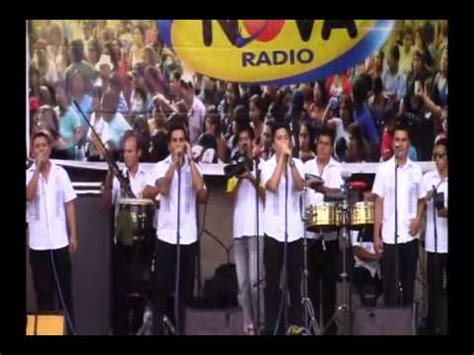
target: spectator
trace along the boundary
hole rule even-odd
[[[338,104],[340,104],[343,95],[350,95],[352,91],[352,84],[347,75],[345,73],[340,75],[338,74],[330,77],[326,82],[326,86],[328,93],[329,91],[330,98],[337,98]],[[339,107],[336,108],[339,109]]]
[[[199,137],[204,130],[204,121],[206,110],[204,105],[201,100],[196,97],[194,90],[194,84],[193,79],[191,75],[183,74],[180,80],[180,84],[181,96],[185,105],[188,109],[187,112],[189,119],[188,123],[189,131],[189,139],[191,146],[196,144]]]
[[[368,76],[369,74],[373,80],[378,77],[381,77],[383,70],[384,59],[385,55],[383,51],[384,50],[379,49],[376,53],[373,58],[373,61],[371,69],[367,72]]]
[[[254,146],[254,156],[258,157],[265,161],[271,158],[273,153],[272,148],[272,132],[274,121],[266,119],[264,123],[264,126],[260,140],[261,144],[257,147]]]
[[[416,51],[413,58],[413,69],[408,76],[407,83],[407,93],[400,107],[400,115],[406,123],[410,126],[412,133],[412,145],[416,150],[418,158],[423,161],[429,161],[432,154],[435,136],[435,117],[430,111],[425,103],[425,97],[428,98],[424,93],[429,92],[432,87],[432,80],[425,65],[423,53],[420,51]]]
[[[373,95],[369,98],[368,103],[370,112],[375,123],[379,137],[383,129],[384,123],[389,113],[392,109],[391,103],[388,97],[384,94],[383,89],[382,79],[380,77],[376,77],[373,82]]]
[[[319,125],[323,125],[325,120],[331,117],[327,117],[327,107],[329,100],[328,94],[325,85],[321,80],[315,83],[313,90],[313,103],[309,109],[309,113],[311,118],[315,120]]]
[[[240,104],[241,100],[240,89],[238,84],[230,82],[226,84],[226,89],[224,98],[219,104],[218,108],[221,118],[222,127],[225,139],[229,139],[232,134],[232,127],[233,113],[236,106]]]
[[[80,117],[78,115],[76,110],[71,105],[70,99],[67,94],[65,88],[59,84],[56,87],[56,99],[57,105],[56,112],[59,118],[59,132],[64,141],[68,159],[72,160],[76,159],[76,147],[83,137],[83,131]]]
[[[138,140],[138,144],[142,153],[141,157],[141,161],[146,162],[151,162],[150,149],[150,145],[151,137],[149,129],[148,122],[145,118],[140,117],[135,120],[133,124],[133,131],[139,139]],[[122,143],[125,141],[126,133],[122,138]]]
[[[273,85],[265,85],[264,87],[264,91],[262,95],[262,100],[263,98],[266,107],[269,107],[273,102],[277,101],[277,97],[278,87]]]
[[[223,162],[227,162],[229,157],[227,144],[221,130],[221,123],[219,114],[217,108],[214,106],[210,106],[207,108],[205,121],[206,129],[205,133],[210,134],[215,138],[218,159]]]
[[[203,133],[199,138],[197,144],[192,147],[193,156],[196,162],[207,163],[218,163],[218,150],[216,138],[213,134],[209,133]]]
[[[158,94],[165,95],[166,91],[166,84],[165,80],[158,67],[155,67],[148,65],[145,70],[145,82],[148,88],[149,96],[153,98]]]
[[[53,84],[45,83],[39,87],[39,101],[40,105],[48,105],[52,107],[56,107],[55,96],[55,92]]]
[[[387,63],[388,67],[382,75],[383,88],[388,97],[396,103],[398,103],[405,96],[406,90],[406,77],[399,69],[399,64],[400,54],[398,46],[395,45],[391,47],[387,57]]]
[[[250,126],[250,119],[246,107],[242,105],[238,105],[234,110],[232,117],[233,117],[231,125],[231,132],[232,134],[228,140],[228,148],[230,152],[230,159],[234,159],[235,154],[238,150],[238,140],[237,133],[240,129],[245,127]]]
[[[415,49],[422,52],[423,57],[426,68],[432,74],[435,70],[435,59],[434,54],[431,53],[425,40],[425,35],[422,27],[418,27],[415,31]]]
[[[349,135],[348,128],[350,124],[354,122],[353,115],[353,104],[350,96],[342,95],[341,102],[339,110],[339,117],[334,117],[327,122],[335,126],[335,143],[334,150],[336,158],[340,161],[345,161],[346,157],[347,148],[349,143]]]
[[[369,142],[371,147],[370,152],[370,161],[377,161],[379,152],[379,143],[380,137],[367,104],[367,87],[363,76],[356,79],[353,85],[354,118],[354,121],[358,124],[365,139]]]
[[[45,81],[54,85],[58,82],[58,75],[54,63],[48,58],[47,53],[45,49],[38,49],[35,51],[35,55],[33,59],[33,64],[38,71],[39,75],[39,81]]]
[[[357,123],[353,123],[348,126],[349,136],[349,141],[347,153],[347,157],[346,161],[350,163],[361,162],[369,162],[371,155],[369,144],[363,134],[362,131]]]
[[[401,73],[407,75],[411,71],[411,67],[414,53],[416,49],[413,45],[414,35],[412,26],[407,25],[409,26],[405,26],[403,40],[403,46],[400,47],[399,50],[400,55],[399,66]]]
[[[158,57],[157,54],[152,46],[148,45],[142,49],[141,58],[141,62],[145,64],[146,66],[150,66],[154,68],[159,69],[158,61]]]
[[[90,64],[95,67],[101,57],[102,52],[102,48],[99,41],[97,39],[91,38],[87,43],[87,59]]]
[[[53,63],[58,74],[59,75],[58,80],[64,80],[63,74],[69,64],[68,61],[67,45],[68,41],[64,39],[62,31],[60,26],[56,24],[53,24],[49,27],[48,44],[47,50],[48,54],[48,59]]]
[[[315,143],[316,137],[315,133],[311,126],[307,122],[303,122],[300,129],[299,134],[299,138],[300,148],[298,152],[298,157],[303,163],[314,158],[315,156],[316,147]]]
[[[205,106],[215,106],[217,107],[223,98],[224,94],[217,89],[217,83],[215,79],[204,76],[203,79],[203,87],[198,97],[203,102]]]
[[[77,102],[80,108],[87,118],[89,118],[93,111],[92,106],[92,97],[86,93],[87,89],[86,84],[86,79],[82,73],[78,69],[70,74],[70,80],[68,89],[67,93],[73,101]],[[73,103],[71,107],[80,119],[82,127],[83,137],[85,137],[87,133],[89,128],[87,123],[82,117],[82,116]]]
[[[442,53],[441,57],[440,66],[440,71],[436,74],[433,85],[432,95],[432,99],[434,103],[443,108],[446,109],[448,104],[448,52],[446,48]]]
[[[139,63],[134,66],[132,75],[133,75],[132,83],[133,85],[133,89],[131,98],[130,109],[128,117],[129,121],[133,123],[134,120],[138,117],[147,117],[147,115],[151,114],[153,109],[153,101],[151,96],[148,91],[145,78],[145,67],[143,63]]]
[[[142,62],[142,52],[145,47],[145,31],[144,27],[140,25],[136,25],[133,29],[133,43],[130,50],[128,61],[133,68],[137,64]]]
[[[70,55],[72,63],[65,71],[65,79],[67,83],[70,79],[70,74],[78,69],[88,81],[88,89],[90,89],[90,86],[93,80],[95,80],[97,76],[97,73],[93,67],[89,63],[85,61],[84,45],[82,40],[73,40],[71,43]]]
[[[265,102],[259,95],[255,95],[250,98],[249,105],[249,116],[251,121],[251,125],[255,133],[256,140],[255,144],[260,146],[260,140],[263,130],[266,113],[267,108],[265,106]]]
[[[151,162],[156,162],[160,161],[164,159],[169,155],[168,144],[168,133],[166,129],[166,122],[164,114],[158,109],[155,109],[153,114],[154,128],[153,130],[150,129],[151,133],[150,150],[150,158]]]
[[[103,140],[104,144],[116,155],[118,155],[121,140],[125,132],[132,129],[128,122],[125,119],[117,110],[119,100],[119,96],[114,90],[110,90],[103,94],[101,101],[101,106],[102,117],[106,124],[104,125]]]

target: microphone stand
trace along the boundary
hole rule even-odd
[[[434,199],[436,194],[436,188],[434,185],[433,188],[432,205],[433,215],[434,237],[435,250],[434,259],[434,272],[433,270],[434,275],[438,275],[438,269],[439,271],[438,262],[439,264],[437,243],[438,239],[437,234],[437,225],[436,210],[435,203]],[[432,308],[431,322],[434,323],[433,329],[436,335],[436,328],[438,308],[437,307],[438,301],[437,303],[438,294],[434,294],[432,301],[431,299],[433,310]]]
[[[395,152],[395,226],[394,230],[395,252],[395,273],[397,293],[399,305],[401,308],[403,304],[403,290],[400,282],[399,267],[399,260],[398,237],[398,174],[399,160]],[[396,152],[398,151],[396,148]]]
[[[273,335],[277,335],[278,329],[280,325],[280,322],[283,311],[285,308],[284,324],[284,328],[286,331],[287,323],[286,301],[287,281],[287,255],[288,233],[288,163],[286,160],[285,165],[285,226],[284,243],[283,266],[283,283],[282,292],[281,296],[280,305],[278,316]]]
[[[309,274],[308,267],[308,244],[306,230],[307,217],[305,208],[306,204],[306,199],[307,187],[305,186],[303,190],[303,198],[302,205],[304,209],[304,213],[301,213],[301,218],[304,224],[303,237],[304,258],[303,263],[304,263],[303,278],[303,292],[302,303],[304,307],[304,321],[305,327],[307,334],[311,334],[311,327],[314,335],[321,335],[321,331],[316,320],[315,315],[314,309],[308,294],[308,278]]]
[[[180,271],[180,255],[181,257],[180,248],[180,213],[181,181],[181,164],[178,168],[178,188],[177,211],[177,235],[176,264],[175,287],[174,309],[176,326],[176,334],[180,336],[181,330],[180,324],[181,322],[180,318],[179,305],[179,293]],[[184,157],[180,157],[180,164],[184,161]]]
[[[122,195],[128,198],[137,198],[131,189],[130,182],[128,176],[123,176],[123,174],[107,148],[100,137],[95,130],[93,126],[88,119],[80,107],[77,101],[73,100],[74,105],[93,133],[96,136],[97,140],[105,151],[105,157],[110,169],[113,171],[118,180],[121,187]]]
[[[258,168],[259,163],[259,159],[257,156],[255,160],[256,176],[256,185],[255,189],[256,193],[256,238],[257,254],[256,256],[257,268],[256,272],[257,276],[257,300],[256,315],[257,319],[256,321],[257,327],[256,331],[258,335],[261,327],[260,320],[260,261],[260,246],[259,215],[259,195],[260,175],[259,166]]]

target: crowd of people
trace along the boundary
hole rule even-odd
[[[315,82],[286,86],[267,86],[226,82],[186,71],[178,57],[164,45],[155,21],[107,20],[76,21],[82,32],[71,30],[71,21],[33,21],[30,50],[30,131],[47,129],[54,138],[52,158],[97,161],[105,160],[98,136],[118,159],[124,133],[131,130],[140,135],[143,162],[157,162],[168,156],[167,129],[174,123],[186,124],[195,160],[206,163],[230,162],[238,148],[236,133],[241,127],[251,126],[255,132],[255,155],[267,160],[273,153],[270,134],[272,125],[281,122],[289,124],[292,130],[293,156],[304,161],[313,157],[315,139],[324,125],[335,132],[334,155],[339,162],[368,162],[387,161],[392,155],[393,130],[396,122],[402,120],[409,124],[414,135],[410,155],[411,160],[430,161],[435,140],[447,136],[448,76],[447,21],[398,21],[384,47],[362,63],[344,72]],[[93,133],[83,115],[89,120],[97,135]]]

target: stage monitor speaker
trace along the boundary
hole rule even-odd
[[[353,331],[354,335],[415,335],[415,329],[412,309],[411,307],[399,308],[377,308],[357,307],[354,312],[353,323]]]
[[[26,334],[27,336],[38,335],[65,335],[65,317],[61,314],[27,314],[27,321]]]
[[[241,310],[237,308],[207,309],[200,309],[186,308],[185,333],[187,335],[243,335],[243,319]]]

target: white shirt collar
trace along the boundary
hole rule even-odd
[[[33,172],[33,174],[36,170],[37,169],[36,162],[34,162],[30,167],[28,170],[29,172]],[[51,168],[50,173],[57,168],[57,165],[51,160],[50,159]]]

